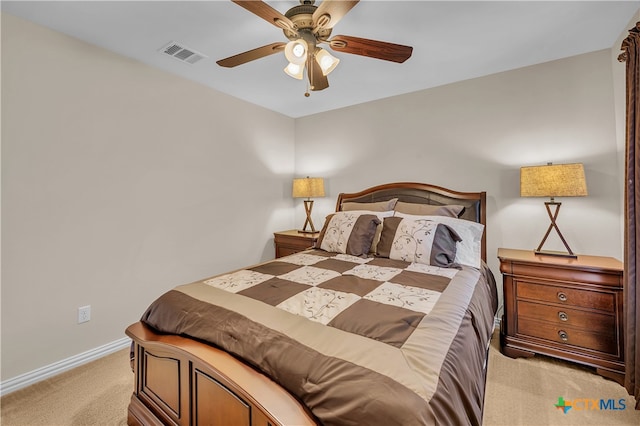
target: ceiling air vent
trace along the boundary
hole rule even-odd
[[[181,61],[191,64],[194,64],[202,59],[206,58],[206,56],[192,49],[188,48],[175,42],[172,42],[160,49],[161,52]]]

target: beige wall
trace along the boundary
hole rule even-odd
[[[326,176],[328,197],[316,200],[313,221],[320,226],[323,216],[334,209],[337,192],[358,190],[389,181],[424,181],[464,191],[487,190],[489,263],[498,278],[496,247],[533,248],[538,244],[549,222],[541,199],[523,199],[518,195],[518,169],[523,165],[579,161],[585,164],[590,197],[564,200],[559,225],[575,252],[622,257],[620,168],[619,101],[620,80],[611,49],[293,120],[7,15],[2,18],[2,381],[123,337],[123,329],[137,318],[153,298],[171,286],[272,257],[272,231],[289,228],[304,221],[303,207],[289,196],[292,175]],[[92,304],[92,321],[76,325],[76,307]],[[561,248],[554,238],[546,248]]]
[[[301,175],[312,169],[315,174],[328,177],[329,198],[318,200],[315,207],[319,218],[333,209],[337,192],[354,191],[378,184],[395,181],[427,182],[463,191],[486,191],[488,199],[488,263],[501,283],[496,253],[498,247],[533,249],[538,245],[549,223],[542,198],[519,198],[519,168],[524,165],[573,162],[584,162],[589,196],[584,198],[563,198],[559,226],[572,249],[578,253],[621,257],[621,216],[618,148],[616,138],[610,49],[596,52],[382,100],[296,120],[296,169]],[[554,233],[549,239],[545,249],[565,249]],[[326,137],[322,129],[331,129],[331,136]]]
[[[247,103],[3,13],[2,26],[2,381],[124,337],[124,327],[137,320],[150,302],[169,287],[273,257],[272,231],[292,227],[293,213],[290,192],[294,155],[294,120]],[[92,305],[92,321],[76,325],[78,306]]]

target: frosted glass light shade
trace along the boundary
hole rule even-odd
[[[285,73],[294,78],[301,80],[303,77],[303,73],[304,67],[301,65],[295,64],[290,62],[284,70]]]
[[[298,65],[302,65],[306,62],[307,58],[308,46],[306,41],[302,39],[299,39],[288,42],[285,48],[285,56],[289,62]]]
[[[320,49],[316,55],[316,60],[322,70],[323,75],[327,75],[334,70],[340,61],[339,59],[333,56],[327,51],[324,49]]]

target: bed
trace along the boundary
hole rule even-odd
[[[132,366],[136,380],[128,411],[129,425],[173,424],[180,425],[355,425],[482,424],[487,353],[497,307],[496,281],[486,265],[486,194],[482,192],[460,192],[428,184],[403,182],[380,185],[355,193],[340,193],[335,212],[327,216],[317,244],[313,249],[177,287],[159,297],[125,333],[132,339]]]

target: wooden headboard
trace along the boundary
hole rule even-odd
[[[341,211],[343,202],[374,202],[385,201],[395,198],[404,202],[435,205],[463,205],[465,209],[460,218],[480,223],[485,225],[485,231],[482,237],[482,260],[486,260],[486,192],[460,192],[429,184],[408,182],[399,182],[375,186],[356,193],[340,193],[337,200],[336,211]]]

